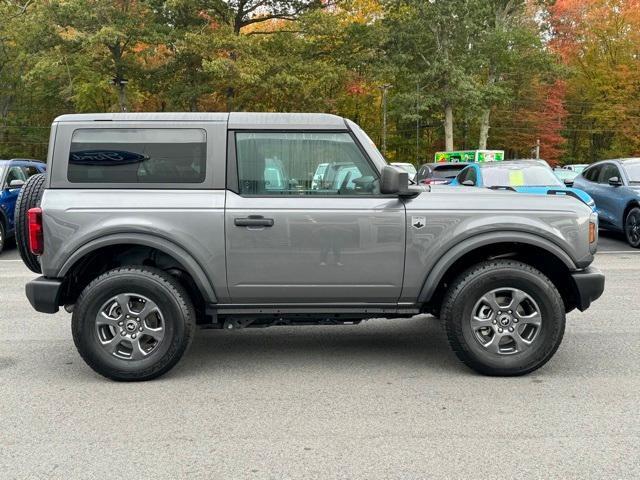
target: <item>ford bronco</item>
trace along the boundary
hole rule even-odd
[[[31,177],[21,192],[17,207],[17,241],[25,265],[42,275],[26,284],[26,295],[37,312],[56,313],[61,305],[72,314],[73,339],[81,356],[96,372],[115,380],[147,380],[169,371],[186,351],[197,327],[230,329],[279,325],[350,324],[373,318],[403,318],[427,312],[440,319],[455,353],[467,366],[487,375],[522,375],[545,365],[560,345],[565,327],[565,314],[574,309],[584,310],[604,292],[604,276],[591,265],[597,246],[597,215],[576,198],[519,194],[475,188],[461,189],[410,184],[407,172],[387,164],[371,140],[355,123],[337,116],[320,114],[218,113],[121,113],[64,115],[53,121],[46,174]]]

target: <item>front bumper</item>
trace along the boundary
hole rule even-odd
[[[572,273],[571,275],[576,288],[576,297],[577,308],[581,311],[585,311],[593,301],[597,300],[602,294],[604,290],[605,278],[603,274],[597,268],[589,267],[581,271]]]
[[[39,312],[52,314],[58,312],[59,308],[59,301],[61,297],[62,285],[62,280],[53,278],[48,278],[41,276],[27,283],[25,287],[26,295],[29,301],[35,310]]]

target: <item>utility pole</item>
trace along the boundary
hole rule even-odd
[[[536,160],[539,160],[540,158],[540,139],[537,139],[536,142],[535,152],[535,156]]]
[[[382,138],[382,154],[386,157],[387,146],[386,142],[387,132],[387,91],[393,86],[390,84],[385,84],[379,87],[382,91],[382,99],[383,115]]]
[[[419,147],[420,121],[419,108],[420,86],[417,82],[416,87],[416,156],[415,160],[416,162],[416,166],[419,165]]]

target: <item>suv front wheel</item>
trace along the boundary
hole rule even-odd
[[[75,305],[72,320],[72,329],[74,341],[81,356],[92,369],[104,376],[119,381],[137,381],[153,379],[169,371],[180,359],[191,342],[195,329],[195,311],[187,292],[174,277],[158,269],[146,267],[123,267],[106,272],[91,282],[82,292]]]
[[[522,375],[538,369],[552,357],[561,343],[565,326],[565,309],[560,295],[552,282],[540,271],[522,262],[504,259],[484,262],[471,268],[459,276],[452,284],[445,298],[441,311],[450,345],[460,360],[476,371],[488,375],[510,376]]]

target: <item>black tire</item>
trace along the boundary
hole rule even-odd
[[[624,230],[626,239],[629,245],[634,248],[640,248],[640,208],[634,206],[628,213],[625,219],[625,223]]]
[[[0,254],[3,251],[6,240],[6,231],[2,220],[0,217]]]
[[[36,273],[42,273],[41,266],[36,255],[31,252],[29,246],[29,238],[27,213],[29,209],[40,206],[41,201],[44,190],[45,174],[37,174],[30,177],[22,188],[16,201],[15,214],[15,235],[16,243],[21,257],[25,265],[32,271]]]
[[[96,372],[108,378],[119,381],[140,381],[149,380],[160,376],[175,366],[190,345],[195,332],[196,318],[193,305],[186,291],[174,277],[158,269],[146,267],[122,267],[107,272],[92,281],[83,291],[75,304],[72,320],[72,329],[74,341],[79,353],[88,365]],[[128,338],[131,349],[131,358],[121,358],[126,355],[127,340],[115,333],[112,342],[119,341],[116,345],[118,350],[111,354],[105,346],[104,336],[111,333],[111,326],[98,325],[98,315],[104,310],[105,302],[114,301],[115,295],[138,296],[156,304],[162,314],[163,337],[143,359],[133,359],[134,345],[131,340],[137,332],[135,326]],[[115,321],[125,320],[124,310],[119,312],[117,306],[120,302],[116,301]],[[138,343],[142,343],[145,333],[139,333]],[[124,331],[125,326],[115,328]],[[146,322],[138,325],[146,327]]]
[[[454,281],[446,294],[441,311],[450,346],[461,361],[474,370],[482,374],[494,376],[515,376],[527,374],[541,367],[554,355],[562,340],[565,327],[565,311],[562,299],[554,285],[543,273],[527,264],[513,260],[502,259],[483,262],[467,270]],[[528,315],[536,309],[541,320],[538,326],[529,323]],[[498,311],[494,312],[483,299],[506,299],[495,303]],[[524,292],[525,297],[521,304],[517,303],[513,313],[506,301],[514,302],[516,297],[521,298]],[[479,312],[487,312],[479,318]],[[525,337],[531,342],[522,342]],[[482,320],[482,324],[473,318]]]

